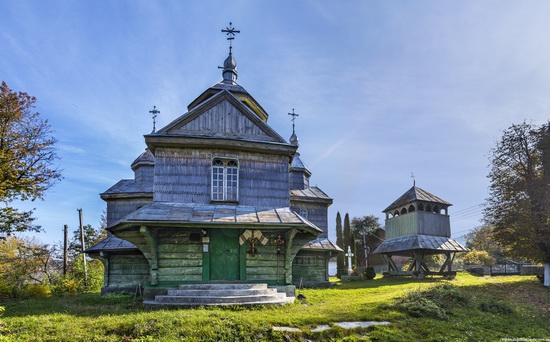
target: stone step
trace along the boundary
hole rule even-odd
[[[143,302],[144,305],[150,307],[156,307],[165,305],[170,306],[179,306],[186,307],[215,305],[213,306],[228,305],[241,305],[245,306],[260,305],[280,305],[293,302],[295,297],[287,297],[286,293],[280,293],[274,288],[268,288],[266,284],[187,284],[172,288],[167,290],[167,295],[159,295],[155,296],[155,300],[148,300]]]
[[[189,296],[196,297],[200,296],[213,297],[217,296],[221,297],[234,296],[257,295],[272,295],[277,294],[277,290],[273,288],[266,288],[264,289],[227,289],[205,290],[200,290],[168,289],[167,295],[172,296]]]
[[[255,284],[235,283],[231,283],[225,284],[219,283],[221,284],[187,284],[179,285],[177,289],[186,290],[210,290],[231,289],[268,289],[267,284]]]
[[[265,302],[272,301],[283,300],[283,296],[273,295],[252,295],[230,296],[177,296],[161,295],[155,297],[155,300],[160,303],[222,303],[233,304],[238,305],[239,303],[254,302]]]

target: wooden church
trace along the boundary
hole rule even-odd
[[[147,149],[131,164],[135,179],[122,180],[100,195],[107,203],[108,238],[86,251],[89,255],[100,259],[105,267],[103,293],[115,291],[135,291],[137,287],[143,287],[145,300],[164,294],[172,287],[187,284],[266,284],[293,297],[295,284],[319,286],[328,284],[328,264],[330,257],[341,250],[328,239],[327,212],[333,200],[319,188],[309,185],[311,172],[302,161],[298,152],[298,139],[294,130],[289,143],[268,125],[268,112],[237,82],[237,65],[230,45],[229,54],[223,63],[222,81],[207,89],[188,105],[188,111],[164,127],[144,136]],[[230,38],[238,31],[228,27]]]
[[[391,204],[383,211],[386,215],[385,226],[385,241],[373,252],[382,255],[386,260],[388,268],[383,274],[393,276],[415,276],[436,275],[452,277],[456,274],[452,269],[452,263],[456,253],[469,251],[451,237],[450,218],[448,209],[452,204],[414,185],[410,189]],[[430,268],[425,259],[429,255],[443,255],[445,259],[443,264],[436,270]],[[396,263],[392,257],[409,257],[411,262],[407,270],[402,270]]]

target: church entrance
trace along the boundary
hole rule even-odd
[[[215,281],[235,281],[240,279],[240,247],[239,240],[240,230],[216,229],[210,230],[210,280]]]

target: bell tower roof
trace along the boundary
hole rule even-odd
[[[414,185],[412,188],[411,188],[391,204],[387,208],[382,211],[384,212],[388,212],[405,205],[411,203],[419,201],[431,203],[435,204],[439,204],[443,207],[448,207],[452,205],[452,204],[424,190]]]

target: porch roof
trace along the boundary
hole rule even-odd
[[[438,252],[468,252],[468,249],[454,239],[442,236],[424,235],[410,235],[408,236],[401,236],[385,240],[373,253],[384,254],[391,253],[404,252],[416,250],[422,250]]]
[[[204,224],[209,226],[216,225],[222,225],[251,228],[251,226],[294,227],[308,228],[316,232],[322,232],[322,230],[315,225],[293,211],[289,207],[277,208],[273,208],[220,204],[206,204],[184,203],[162,202],[153,202],[142,207],[110,226],[109,230],[125,224],[142,224],[197,225]]]
[[[319,238],[309,242],[301,248],[307,250],[317,250],[330,251],[343,252],[343,250],[334,243],[329,240],[330,239],[324,238]]]

